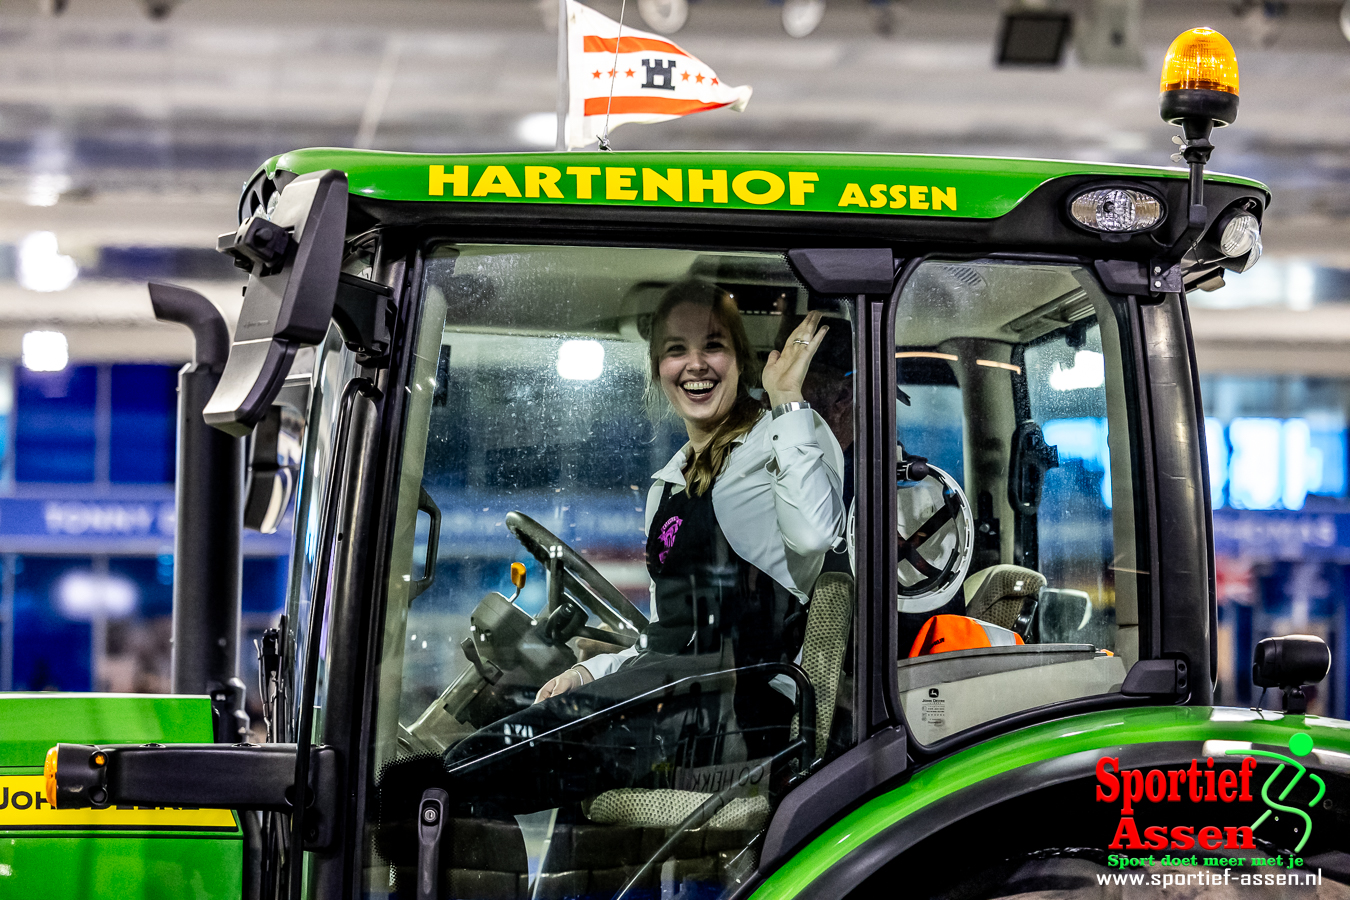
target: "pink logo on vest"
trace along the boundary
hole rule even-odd
[[[658,554],[658,561],[663,564],[670,551],[673,546],[677,532],[682,524],[682,519],[677,516],[673,516],[663,525],[657,539],[667,548]]]

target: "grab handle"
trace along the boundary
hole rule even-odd
[[[433,585],[435,578],[441,522],[441,511],[423,485],[420,489],[417,512],[425,512],[430,516],[430,521],[423,572],[421,577],[411,582],[410,589],[410,600],[419,596]]]

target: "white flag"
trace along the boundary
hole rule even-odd
[[[620,37],[620,24],[574,0],[567,0],[569,79],[568,149],[575,149],[594,143],[604,133],[607,113],[609,130],[627,122],[656,123],[693,113],[725,107],[741,112],[749,100],[753,90],[748,86],[733,87],[723,84],[713,70],[674,43],[656,35],[624,26]]]

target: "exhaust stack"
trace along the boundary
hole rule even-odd
[[[175,501],[176,515],[173,605],[172,691],[181,694],[208,694],[212,697],[217,742],[236,743],[246,739],[249,720],[244,710],[245,687],[238,677],[238,651],[241,611],[243,440],[205,424],[202,413],[219,382],[230,351],[230,335],[222,315],[206,297],[187,288],[150,282],[149,293],[157,319],[184,325],[192,331],[195,343],[194,360],[179,372]]]

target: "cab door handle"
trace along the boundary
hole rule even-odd
[[[430,788],[423,792],[418,809],[418,825],[419,851],[417,873],[417,900],[438,900],[438,886],[440,870],[439,850],[448,804],[448,793],[441,788]]]

